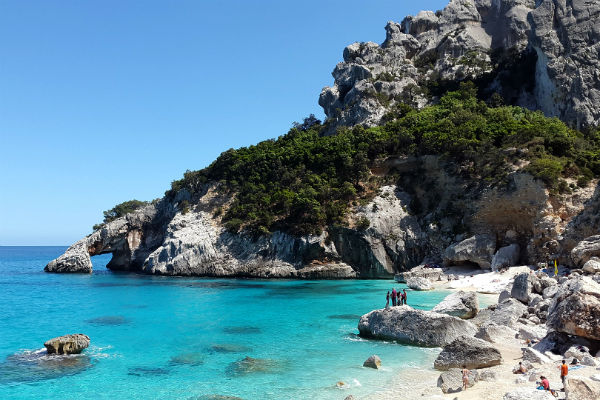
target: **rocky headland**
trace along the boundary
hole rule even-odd
[[[334,86],[324,89],[319,100],[328,117],[323,126],[311,120],[295,127],[288,136],[317,132],[316,141],[354,127],[352,135],[364,135],[368,149],[344,158],[336,172],[357,171],[343,180],[330,170],[313,173],[297,178],[292,175],[308,166],[271,176],[269,166],[261,179],[244,175],[244,169],[261,168],[257,163],[246,165],[234,160],[236,151],[226,152],[206,170],[187,173],[164,197],[103,224],[45,267],[48,272],[91,272],[93,255],[111,253],[110,270],[164,275],[314,279],[389,278],[430,262],[448,267],[469,265],[486,271],[556,260],[563,266],[599,270],[600,224],[600,189],[595,171],[600,168],[594,148],[586,149],[580,138],[595,138],[574,131],[556,142],[520,128],[512,137],[526,138],[512,146],[510,140],[493,148],[464,148],[450,155],[437,145],[418,150],[425,142],[404,143],[400,132],[391,149],[370,148],[370,125],[392,130],[395,123],[407,127],[434,104],[454,111],[452,125],[469,115],[456,110],[456,101],[470,101],[463,92],[443,98],[445,92],[468,80],[474,82],[479,101],[486,100],[490,106],[471,103],[468,113],[484,112],[490,126],[495,102],[521,106],[560,118],[565,124],[592,132],[600,115],[600,78],[598,74],[599,4],[585,0],[453,0],[439,12],[423,12],[386,25],[386,40],[380,45],[371,42],[350,44],[344,51],[344,60],[334,70]],[[504,109],[511,116],[506,127],[524,119],[542,118],[515,108]],[[282,178],[287,187],[267,194],[271,180]],[[543,120],[546,132],[566,128],[555,120]],[[476,152],[491,154],[479,166]],[[337,187],[327,187],[322,180],[341,181]],[[271,165],[286,166],[279,154]],[[260,213],[276,203],[277,212]],[[300,180],[310,186],[294,191]],[[571,156],[564,148],[582,149]],[[553,153],[541,158],[530,158],[546,152]],[[270,149],[272,141],[257,145]],[[328,202],[327,210],[320,209],[318,204]],[[248,201],[258,204],[249,212]],[[252,197],[244,193],[252,187]]]

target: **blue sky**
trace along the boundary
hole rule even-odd
[[[267,0],[125,1],[44,1],[0,0],[0,245],[68,245],[91,232],[91,226],[102,220],[102,211],[132,198],[148,200],[162,196],[172,180],[180,178],[186,169],[202,169],[226,149],[248,145],[286,133],[292,124],[311,113],[324,117],[317,101],[321,88],[332,84],[331,71],[342,58],[343,47],[355,41],[383,42],[385,23],[425,9],[442,9],[447,0],[404,1],[308,0],[297,2]]]

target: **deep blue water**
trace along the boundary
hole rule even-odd
[[[343,399],[349,394],[359,396],[375,392],[393,379],[401,368],[430,368],[438,350],[414,348],[393,343],[363,340],[357,337],[357,323],[360,315],[385,305],[385,294],[395,283],[391,281],[337,281],[245,280],[160,277],[109,272],[105,267],[111,256],[93,257],[94,273],[90,275],[47,274],[42,271],[47,262],[61,254],[66,247],[0,247],[0,399],[187,399],[213,395],[236,396],[243,399]],[[91,345],[82,355],[58,359],[36,353],[47,339],[69,333],[85,333],[91,337]],[[447,292],[411,292],[408,298],[410,306],[428,309],[438,303]],[[362,362],[373,354],[379,354],[385,367],[381,370],[362,368]],[[338,389],[335,384],[344,381],[350,389]],[[246,355],[260,361],[244,362]]]

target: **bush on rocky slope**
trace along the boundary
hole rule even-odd
[[[512,106],[491,107],[477,99],[477,90],[473,84],[467,83],[441,97],[439,104],[418,110],[403,105],[388,115],[386,125],[371,128],[357,127],[339,130],[335,136],[320,136],[323,126],[318,121],[307,126],[298,125],[283,136],[251,146],[224,152],[208,167],[199,171],[187,171],[181,180],[174,181],[166,196],[172,196],[184,189],[194,195],[201,195],[206,182],[220,182],[222,190],[229,192],[234,199],[222,218],[231,231],[245,229],[259,234],[279,230],[299,234],[318,233],[327,225],[342,224],[349,207],[359,199],[371,196],[379,182],[369,175],[369,169],[375,161],[391,155],[443,155],[462,173],[491,185],[500,185],[508,172],[516,168],[523,168],[546,183],[553,193],[572,190],[563,178],[572,178],[581,184],[600,174],[600,142],[597,131],[582,133],[569,128],[557,118],[546,118],[543,114]]]

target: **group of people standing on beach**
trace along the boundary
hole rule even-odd
[[[407,303],[407,294],[405,289],[403,289],[403,292],[398,291],[397,292],[395,288],[393,288],[390,295],[390,291],[387,292],[386,299],[386,308],[389,307],[390,297],[391,297],[392,302],[392,306],[402,305],[406,305]]]

